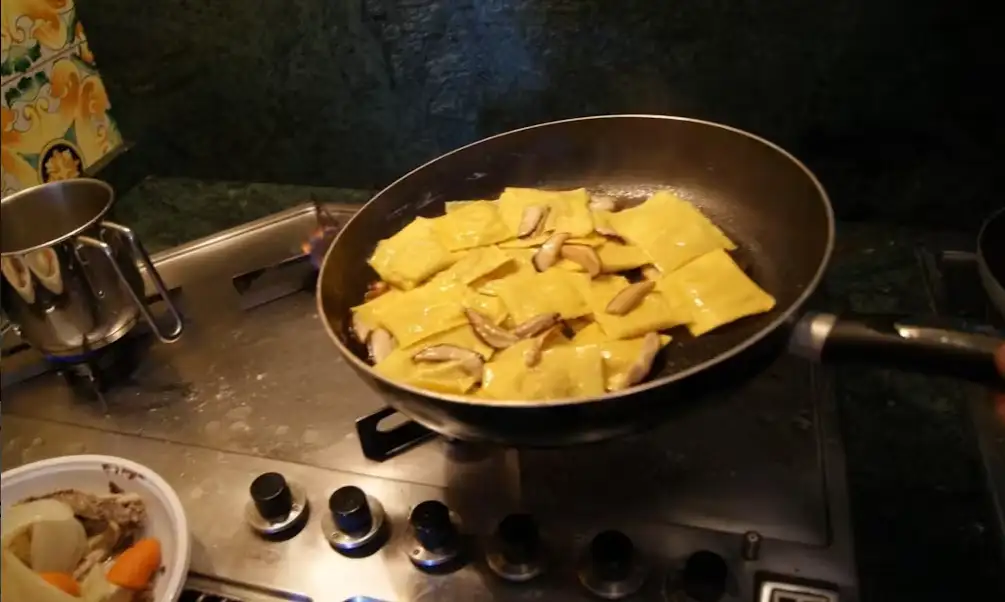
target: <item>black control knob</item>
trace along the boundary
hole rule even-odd
[[[514,582],[524,582],[533,579],[545,570],[545,552],[536,521],[530,514],[518,513],[506,516],[498,524],[492,541],[486,551],[486,560],[490,569],[503,579]]]
[[[718,554],[705,550],[694,552],[687,560],[681,577],[684,592],[692,599],[698,602],[717,602],[725,593],[728,575],[728,567],[725,560]]]
[[[329,498],[328,503],[332,518],[336,526],[342,531],[351,535],[362,535],[368,533],[373,525],[373,518],[366,495],[360,488],[353,486],[345,486],[334,491]]]
[[[498,525],[496,535],[500,547],[500,551],[507,562],[520,565],[533,563],[537,560],[540,553],[541,542],[538,527],[532,516],[528,514],[512,514],[505,517]]]
[[[290,487],[282,474],[270,472],[259,475],[254,479],[250,486],[250,494],[255,507],[262,518],[272,521],[283,520],[288,516],[293,508],[293,497]]]
[[[620,531],[611,530],[602,532],[595,536],[590,545],[590,556],[593,573],[598,580],[604,582],[617,582],[627,580],[631,574],[635,557],[634,546],[630,538]]]
[[[416,505],[411,514],[409,520],[416,539],[423,547],[429,550],[435,550],[452,546],[457,536],[457,531],[451,520],[449,509],[441,502],[434,500],[428,500]]]

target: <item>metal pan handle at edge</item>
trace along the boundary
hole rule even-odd
[[[900,368],[916,372],[952,376],[998,387],[1005,387],[1005,377],[1000,374],[995,362],[995,355],[1005,342],[1005,338],[973,331],[952,328],[920,318],[878,315],[838,315],[827,313],[808,313],[797,322],[790,341],[790,350],[797,355],[825,362],[848,362]]]
[[[123,237],[128,241],[133,259],[141,262],[147,270],[155,288],[165,303],[174,323],[169,332],[165,333],[157,322],[145,300],[145,291],[136,290],[124,273],[115,258],[112,247],[105,241],[86,236],[78,236],[77,240],[83,244],[100,250],[110,262],[117,275],[128,291],[133,301],[159,340],[166,343],[174,342],[181,336],[183,324],[180,314],[169,296],[168,290],[160,277],[144,247],[129,228],[109,221],[101,222],[102,229],[110,230]]]

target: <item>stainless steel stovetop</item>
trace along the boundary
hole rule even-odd
[[[301,244],[318,225],[314,207],[304,206],[156,256],[155,261],[186,316],[186,334],[174,345],[147,344],[141,331],[131,337],[137,368],[97,399],[79,394],[31,350],[15,351],[3,360],[3,468],[63,454],[98,453],[124,456],[154,468],[176,488],[188,514],[194,538],[192,589],[181,600],[380,600],[595,600],[582,581],[610,596],[645,578],[633,600],[807,602],[858,600],[841,448],[828,373],[789,357],[741,390],[705,404],[677,421],[636,437],[568,449],[518,450],[433,439],[380,463],[365,458],[354,423],[384,407],[381,398],[346,366],[318,322],[308,263],[299,260]],[[389,539],[369,556],[353,559],[334,551],[321,524],[332,525],[328,499],[337,488],[355,485],[383,507]],[[248,526],[249,486],[258,474],[276,472],[305,493],[310,511],[299,532],[266,539]],[[433,573],[416,568],[414,561],[432,557],[417,544],[408,514],[426,499],[446,503],[460,536],[462,556]],[[504,581],[490,569],[485,554],[530,550],[545,561],[543,574],[522,584]],[[539,529],[541,546],[527,547],[526,521],[506,548],[493,536],[501,519],[514,512],[530,514]],[[329,207],[338,218],[347,218],[352,208]],[[607,530],[619,530],[631,540],[612,535],[594,536]]]

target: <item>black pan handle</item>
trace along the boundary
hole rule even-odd
[[[854,362],[896,367],[917,372],[953,376],[998,387],[1005,387],[1005,377],[998,370],[995,363],[995,354],[1005,343],[1005,338],[987,327],[971,327],[959,322],[947,327],[946,322],[914,317],[881,315],[838,315],[826,313],[810,313],[802,317],[796,325],[789,348],[798,355],[827,362]]]

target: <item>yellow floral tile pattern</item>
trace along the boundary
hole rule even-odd
[[[77,19],[73,0],[3,0],[0,22],[2,45],[0,68],[2,75],[2,148],[0,154],[2,196],[44,182],[81,176],[90,166],[121,144],[121,135],[109,113],[110,104],[81,24]]]

